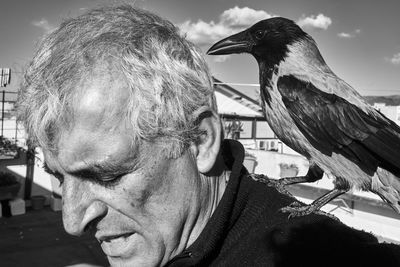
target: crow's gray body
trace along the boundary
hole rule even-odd
[[[296,55],[289,55],[286,60],[271,70],[269,74],[261,75],[266,80],[260,80],[260,85],[262,104],[266,119],[277,137],[290,147],[299,153],[307,157],[310,163],[318,166],[330,177],[334,177],[336,187],[345,188],[354,188],[368,191],[369,190],[378,194],[396,210],[400,213],[400,207],[398,203],[400,184],[398,179],[392,174],[379,167],[373,175],[368,174],[356,164],[340,153],[333,152],[330,154],[324,154],[311,143],[299,128],[295,122],[295,120],[289,112],[290,108],[283,100],[289,96],[282,95],[280,87],[280,79],[289,75],[310,84],[319,84],[318,89],[333,93],[335,87],[345,88],[341,95],[358,106],[362,111],[371,116],[382,117],[379,113],[362,100],[358,93],[328,69],[317,51],[311,51],[306,47],[299,48],[302,44],[300,42],[289,48],[289,53],[296,53]],[[303,51],[307,51],[308,54],[313,53],[318,53],[310,58],[314,61],[309,63],[310,55],[306,57],[302,56]],[[260,64],[260,71],[264,71],[266,68]],[[387,179],[381,177],[390,177],[391,183],[387,183]],[[329,81],[325,80],[329,73]],[[268,100],[263,96],[269,95]],[[319,71],[321,75],[316,75]],[[320,142],[325,142],[325,140],[320,140]],[[303,60],[308,62],[299,62]],[[294,98],[293,101],[299,101]]]
[[[376,193],[395,210],[400,213],[400,127],[369,105],[365,101],[353,88],[334,74],[324,61],[313,39],[298,27],[294,22],[284,18],[272,18],[257,23],[248,29],[219,41],[210,48],[209,54],[217,54],[248,53],[253,55],[258,62],[260,74],[260,91],[264,113],[271,128],[284,143],[309,159],[311,166],[316,166],[335,180],[335,188],[331,193],[315,201],[316,205],[304,213],[298,214],[306,214],[313,210],[317,210],[330,200],[351,188],[355,188]],[[295,183],[303,180],[293,179]]]

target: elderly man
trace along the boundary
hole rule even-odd
[[[368,263],[381,257],[378,262],[386,266],[396,263],[397,246],[379,244],[374,236],[348,228],[339,222],[328,217],[315,214],[289,220],[278,209],[291,203],[292,199],[246,176],[247,172],[243,165],[243,148],[238,142],[223,140],[220,120],[217,113],[210,74],[202,55],[193,45],[183,38],[171,23],[155,15],[128,5],[96,9],[65,22],[43,41],[28,68],[19,94],[19,115],[32,142],[41,147],[44,153],[46,170],[60,180],[62,188],[64,227],[69,234],[79,235],[92,230],[112,266],[257,266],[303,264],[327,266],[331,263],[346,262],[340,258],[325,263],[316,261],[328,255],[335,257],[340,253],[351,263]]]

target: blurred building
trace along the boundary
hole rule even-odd
[[[385,104],[387,103],[374,103],[373,106],[376,109],[386,116],[388,118],[393,121],[398,125],[400,126],[400,105],[394,106],[389,106]]]
[[[9,68],[0,68],[0,87],[5,87],[10,84],[11,80],[11,69]]]

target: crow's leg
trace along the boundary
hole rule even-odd
[[[287,177],[282,178],[278,180],[278,181],[284,185],[288,185],[293,184],[308,182],[314,182],[321,179],[322,178],[324,173],[322,169],[317,165],[315,164],[311,164],[307,173],[305,176]]]
[[[307,205],[304,204],[299,202],[294,202],[288,206],[281,209],[282,212],[286,212],[289,213],[289,218],[298,216],[302,216],[307,215],[313,213],[328,215],[328,216],[333,217],[333,215],[328,214],[320,210],[322,207],[335,198],[347,192],[350,189],[336,188],[335,188],[319,198],[313,201],[311,204]]]
[[[280,193],[292,196],[290,192],[286,190],[286,185],[288,185],[307,182],[314,182],[321,179],[323,176],[323,170],[315,164],[311,164],[308,171],[305,176],[287,177],[278,179],[274,179],[264,178],[263,182],[267,184],[268,186],[275,187]],[[258,180],[259,181],[263,179],[261,178],[260,180],[260,175],[254,174],[250,174],[250,175],[254,180]]]
[[[278,190],[277,191],[288,196],[293,197],[293,196],[290,192],[286,190],[284,184],[279,183],[280,179],[277,179],[269,178],[265,175],[259,174],[249,174],[249,177],[256,181],[261,182],[267,185],[267,186],[274,187]]]

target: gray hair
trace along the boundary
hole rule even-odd
[[[180,35],[179,30],[171,23],[149,12],[127,5],[113,7],[104,7],[92,10],[76,18],[67,20],[42,41],[33,59],[28,66],[19,93],[18,104],[18,119],[22,121],[31,141],[46,150],[55,152],[57,137],[61,130],[72,125],[72,100],[77,93],[77,83],[88,77],[97,64],[107,62],[122,73],[127,82],[130,97],[124,110],[125,118],[133,127],[132,137],[134,141],[146,140],[151,141],[163,140],[170,157],[177,157],[186,149],[191,142],[196,142],[202,133],[198,129],[199,118],[205,114],[217,113],[211,76],[202,54],[195,46]]]

